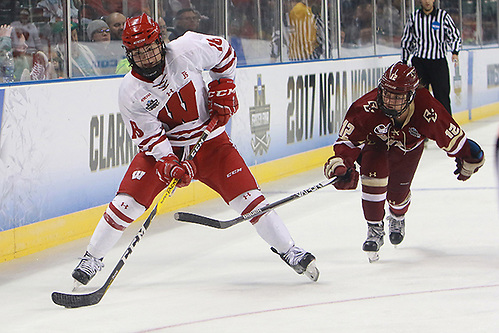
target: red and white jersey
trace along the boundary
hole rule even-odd
[[[357,158],[364,145],[377,144],[386,145],[386,150],[399,149],[405,152],[411,151],[423,143],[425,138],[431,139],[451,157],[467,158],[471,156],[469,145],[465,133],[441,104],[424,87],[416,90],[414,101],[414,108],[409,108],[407,117],[402,125],[396,125],[393,119],[388,117],[378,108],[377,99],[377,88],[371,91],[354,102],[348,110],[339,133],[339,137],[333,146],[334,153],[353,163]]]
[[[157,160],[173,151],[172,147],[185,147],[196,143],[209,121],[209,111],[207,107],[207,87],[202,74],[203,70],[210,70],[210,75],[213,80],[223,78],[234,79],[237,60],[235,52],[228,42],[224,38],[191,32],[187,32],[181,37],[171,42],[166,45],[166,64],[162,75],[151,82],[133,71],[125,75],[119,91],[119,108],[128,131],[134,143],[148,155],[154,156]],[[219,135],[225,130],[221,127],[214,130],[209,136],[208,140]]]

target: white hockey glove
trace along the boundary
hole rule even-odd
[[[324,166],[324,173],[325,177],[329,179],[334,176],[338,176],[339,180],[334,183],[335,188],[339,190],[347,190],[356,189],[358,182],[359,178],[359,174],[356,170],[354,165],[347,167],[345,160],[339,156],[332,156],[327,161]]]
[[[481,168],[485,161],[483,150],[481,148],[476,142],[470,139],[467,139],[468,143],[470,147],[471,157],[467,158],[456,158],[456,169],[454,172],[454,174],[458,175],[457,179],[463,181],[467,180],[475,173]]]

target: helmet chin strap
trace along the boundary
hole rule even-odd
[[[383,106],[382,109],[383,113],[388,117],[392,118],[396,118],[402,115],[407,109],[407,107],[404,107],[401,111],[397,111],[394,109],[390,109]]]
[[[134,68],[137,73],[143,77],[147,79],[152,81],[154,80],[162,74],[165,63],[165,59],[162,59],[157,65],[149,68],[142,68],[134,64]]]

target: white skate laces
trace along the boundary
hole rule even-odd
[[[99,271],[104,267],[102,260],[93,256],[87,251],[82,258],[78,258],[81,260],[77,267],[73,270],[72,276],[76,281],[84,285],[88,284],[88,283],[96,274]]]
[[[313,281],[317,281],[319,276],[319,271],[314,263],[316,259],[314,255],[309,252],[307,252],[301,248],[296,246],[292,246],[287,252],[280,254],[276,249],[272,247],[271,250],[280,256],[282,260],[295,270],[299,274],[303,274]]]
[[[384,243],[384,239],[383,238],[385,234],[384,230],[384,226],[383,221],[379,224],[368,223],[368,227],[367,238],[363,245],[363,249],[368,255],[369,262],[373,262],[379,260],[379,256],[378,252],[380,248]]]
[[[395,245],[395,246],[399,244],[403,241],[405,234],[405,220],[404,216],[397,217],[392,215],[391,215],[387,217],[387,221],[389,222],[389,237],[391,244]]]

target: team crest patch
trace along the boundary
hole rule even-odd
[[[424,119],[429,123],[432,122],[436,122],[437,118],[437,114],[433,108],[429,109],[426,109],[423,114]]]
[[[408,131],[411,135],[417,138],[420,138],[421,136],[421,135],[417,130],[416,128],[412,127],[410,127]]]
[[[148,100],[146,104],[146,110],[151,111],[155,109],[155,108],[159,106],[159,101],[156,99],[152,100]]]

